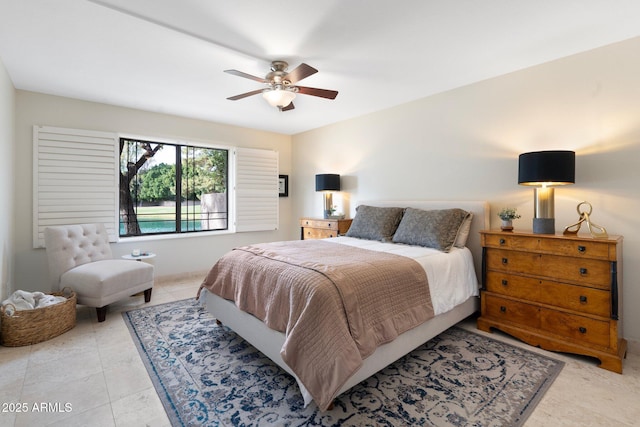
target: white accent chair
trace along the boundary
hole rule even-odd
[[[154,267],[150,264],[133,260],[113,259],[107,232],[103,224],[81,224],[77,225],[47,227],[44,232],[46,250],[49,266],[49,271],[52,282],[52,291],[57,291],[66,287],[72,288],[76,293],[78,303],[96,308],[98,322],[103,322],[106,317],[107,306],[116,301],[144,291],[145,303],[150,301],[154,278]]]

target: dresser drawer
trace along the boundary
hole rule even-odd
[[[338,221],[326,220],[302,219],[301,218],[300,223],[301,227],[319,228],[333,230],[338,230],[339,225]]]
[[[601,316],[607,318],[611,316],[611,296],[610,292],[603,290],[542,280],[540,282],[539,293],[537,296],[537,301],[550,305],[564,308],[579,312]]]
[[[321,239],[326,238],[337,237],[339,231],[335,230],[327,229],[313,228],[303,227],[302,232],[305,239]]]
[[[514,275],[506,273],[494,271],[487,271],[485,289],[490,292],[522,299],[537,301],[541,298],[539,296],[540,290],[540,280],[523,276]]]
[[[540,250],[545,252],[581,258],[587,258],[607,260],[615,260],[615,257],[610,258],[611,254],[608,252],[612,246],[604,242],[590,241],[579,241],[559,239],[542,239],[540,242]]]
[[[543,330],[575,341],[598,345],[604,347],[609,347],[610,341],[610,325],[608,321],[601,321],[581,316],[544,309],[540,309],[541,329]]]
[[[595,241],[575,240],[559,238],[522,236],[518,235],[500,234],[488,234],[484,236],[486,247],[490,247],[507,249],[538,252],[583,258],[588,258],[608,260],[615,260],[615,253],[610,253],[610,251],[615,252],[615,247],[608,243]]]
[[[489,247],[511,249],[532,251],[539,248],[539,240],[527,237],[504,233],[502,234],[488,234],[484,235],[484,246]]]
[[[583,259],[568,257],[562,257],[554,255],[502,250],[489,248],[486,251],[486,265],[489,270],[533,275],[553,278],[559,280],[565,280],[573,283],[586,284],[603,289],[609,289],[611,281],[611,262],[603,260]]]
[[[582,284],[587,284],[602,289],[609,290],[611,286],[611,263],[605,260],[583,259],[568,257],[555,257],[551,255],[541,255],[541,274],[547,276],[562,279]]]
[[[530,327],[539,328],[540,323],[539,316],[539,308],[536,306],[499,297],[485,293],[481,296],[485,299],[484,306],[486,310],[482,315],[509,323],[518,324]]]

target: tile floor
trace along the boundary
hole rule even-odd
[[[170,426],[169,422],[120,313],[144,305],[142,295],[111,306],[105,322],[98,324],[95,317],[95,310],[78,306],[77,326],[63,335],[36,345],[12,348],[0,346],[0,426]],[[624,375],[615,374],[598,368],[592,359],[538,351],[565,360],[566,366],[526,423],[526,427],[539,426],[640,426],[640,349],[633,346],[624,364]],[[151,305],[194,297],[205,272],[183,278],[161,278],[155,283]],[[492,337],[520,345],[516,340],[499,333],[492,333]],[[473,319],[463,322],[463,327],[477,332]],[[26,404],[27,412],[16,412],[18,403]]]

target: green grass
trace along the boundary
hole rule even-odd
[[[137,214],[140,219],[144,218],[144,220],[170,220],[175,218],[175,207],[167,206],[147,206],[143,207],[137,207]],[[182,214],[199,215],[200,213],[200,205],[196,205],[195,207],[182,207],[181,211]]]

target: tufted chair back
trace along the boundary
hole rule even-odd
[[[52,291],[59,291],[60,276],[76,266],[88,263],[113,258],[109,242],[109,237],[103,224],[80,224],[76,225],[47,227],[44,233],[46,250],[49,263],[49,272],[51,279]]]

